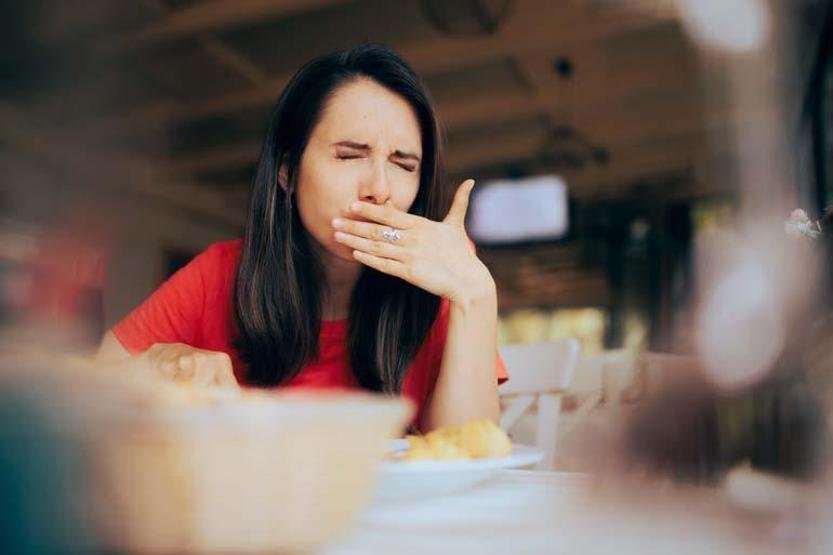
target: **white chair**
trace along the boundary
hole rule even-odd
[[[504,409],[500,419],[500,427],[508,433],[527,411],[537,406],[537,415],[535,429],[535,443],[546,455],[537,468],[549,470],[554,469],[558,419],[563,395],[570,387],[579,357],[580,345],[576,339],[570,338],[559,340],[528,344],[513,344],[501,346],[499,350],[508,371],[510,378],[499,390]]]

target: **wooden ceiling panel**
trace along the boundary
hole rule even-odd
[[[125,32],[151,23],[155,16],[154,10],[148,7],[143,0],[124,0],[116,2],[109,0],[86,0],[82,2],[68,2],[64,0],[40,0],[20,3],[29,5],[25,9],[31,9],[36,15],[32,31],[43,44],[62,48],[70,45],[74,45]]]
[[[659,21],[656,25],[639,29],[626,30],[620,33],[609,35],[598,42],[598,48],[603,52],[610,70],[620,67],[631,68],[644,65],[646,57],[654,57],[658,54],[680,59],[694,58],[694,52],[681,25],[675,19]]]
[[[180,10],[186,8],[193,7],[201,3],[205,3],[205,0],[160,0],[160,3],[166,7],[172,10]]]
[[[393,42],[400,52],[423,75],[467,67],[544,48],[566,47],[577,44],[590,43],[603,37],[652,24],[654,20],[638,17],[600,18],[581,20],[564,7],[568,3],[553,3],[543,0],[522,0],[517,3],[511,19],[495,34],[483,37],[447,37],[408,41],[404,37]],[[260,86],[237,93],[215,97],[198,103],[173,101],[158,105],[141,107],[120,118],[111,118],[90,123],[99,134],[143,126],[155,126],[230,112],[248,107],[268,104],[277,97],[289,78],[290,72],[276,74]],[[286,42],[280,47],[259,47],[254,54],[230,39],[229,44],[246,54],[266,56],[273,63],[286,63],[294,70],[299,62],[290,53],[294,47],[292,42]],[[344,22],[340,22],[332,29],[320,27],[311,35],[322,39],[331,33],[338,34]],[[303,52],[303,60],[323,49],[320,40]],[[373,38],[376,28],[363,29],[363,36]],[[274,33],[273,37],[276,41],[282,34]]]
[[[340,3],[325,11],[300,13],[280,20],[260,22],[255,25],[219,35],[227,44],[253,61],[273,75],[292,73],[299,67],[313,57],[369,41],[394,44],[425,41],[436,37],[437,33],[423,18],[419,0],[406,0],[395,2],[387,0],[365,0],[361,2]]]
[[[520,93],[528,89],[513,60],[507,58],[503,58],[467,67],[426,75],[425,80],[434,100],[440,104],[464,100],[470,100],[485,93],[491,95]]]
[[[238,144],[248,142],[260,142],[267,124],[269,111],[265,109],[252,109],[229,116],[223,116],[183,123],[173,127],[170,132],[170,147],[171,156],[184,158],[202,155],[220,148],[232,148]]]
[[[496,138],[503,137],[511,137],[524,134],[530,135],[543,136],[549,132],[550,126],[546,119],[540,115],[534,114],[527,117],[521,117],[503,118],[497,117],[487,122],[450,131],[447,138],[451,149],[462,148],[469,144],[475,144],[481,141],[492,141]]]
[[[195,40],[188,39],[164,44],[149,50],[144,54],[145,66],[155,80],[170,91],[172,96],[183,102],[187,103],[234,93],[243,90],[250,85],[249,81],[236,70],[218,61],[214,54],[206,50],[204,45]]]
[[[150,21],[134,20],[134,32],[113,39],[125,78],[115,71],[82,79],[102,88],[77,88],[75,105],[109,116],[92,121],[86,131],[108,142],[108,130],[124,131],[151,146],[162,174],[173,180],[195,181],[240,194],[249,183],[270,109],[293,72],[312,56],[370,40],[390,43],[425,77],[449,134],[448,162],[451,175],[494,176],[509,171],[555,171],[566,175],[579,195],[610,195],[645,177],[683,173],[698,163],[704,135],[727,122],[727,110],[704,111],[701,70],[676,22],[668,23],[669,14],[654,16],[590,9],[582,1],[516,0],[509,18],[490,36],[445,36],[427,21],[420,0],[314,0],[308,4],[295,0],[134,0],[151,11]],[[570,161],[582,144],[554,144],[554,131],[569,126],[592,145],[611,153],[608,163]],[[564,57],[573,70],[566,76],[558,72],[556,63]]]
[[[199,183],[230,189],[238,189],[248,187],[254,174],[254,165],[250,163],[246,163],[236,167],[219,171],[209,171],[194,174]]]
[[[346,0],[203,0],[192,2],[175,2],[167,5],[175,10],[164,17],[158,18],[150,24],[142,26],[114,39],[112,46],[119,49],[128,48],[139,48],[158,43],[243,27],[247,25],[277,20],[296,14],[341,3]]]
[[[115,115],[124,112],[127,106],[164,103],[170,99],[170,91],[158,83],[141,68],[125,64],[118,68],[109,68],[105,70],[95,67],[86,67],[72,68],[73,86],[61,87],[58,92],[50,86],[30,96],[27,100],[31,107],[47,119],[59,125],[77,126],[82,127],[91,118],[100,117],[104,114]]]

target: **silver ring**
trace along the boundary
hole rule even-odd
[[[401,235],[399,230],[394,228],[390,228],[390,229],[383,232],[382,234],[385,240],[390,243],[394,243],[401,239]]]

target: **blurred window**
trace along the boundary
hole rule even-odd
[[[722,229],[729,227],[733,222],[736,215],[736,207],[730,199],[713,198],[709,199],[698,200],[692,203],[691,214],[695,237],[701,237],[708,236]]]
[[[604,335],[609,312],[601,308],[589,307],[587,308],[555,309],[523,309],[500,315],[499,328],[500,343],[531,343],[573,337],[578,339],[582,344],[582,352],[586,354],[601,351],[603,347]]]

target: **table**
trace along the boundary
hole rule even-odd
[[[590,493],[592,481],[588,476],[565,473],[514,470],[498,472],[493,478],[462,493],[435,498],[371,506],[361,514],[354,530],[339,542],[324,551],[324,555],[392,554],[396,555],[448,553],[463,555],[554,553],[588,554],[605,553],[627,554],[670,553],[681,554],[748,553],[785,553],[783,546],[750,546],[747,538],[741,538],[731,527],[719,526],[702,515],[689,518],[678,511],[631,510],[622,504],[600,505]]]

